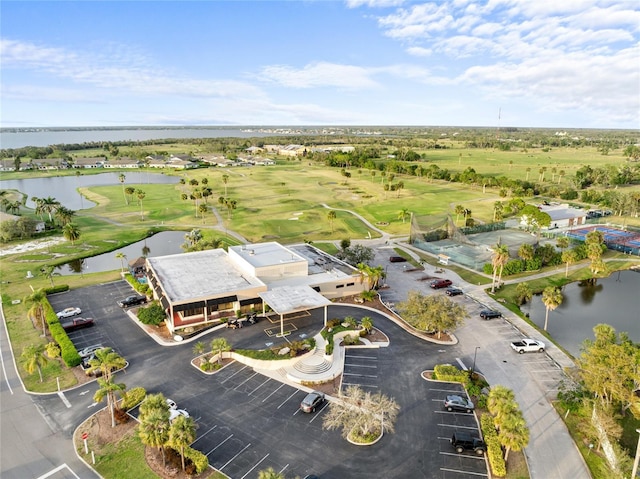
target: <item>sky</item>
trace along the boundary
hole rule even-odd
[[[381,125],[595,128],[640,129],[640,0],[449,0],[153,1],[1,1],[0,6],[0,127],[224,125],[296,126],[339,125]]]

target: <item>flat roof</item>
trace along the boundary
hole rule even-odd
[[[308,286],[282,286],[266,291],[257,293],[277,314],[284,314],[313,309],[333,304],[332,302]]]
[[[307,261],[306,259],[292,250],[287,248],[276,242],[261,243],[228,247],[248,263],[255,268],[259,268],[278,264]]]
[[[152,268],[171,302],[176,303],[230,293],[241,293],[245,290],[266,286],[263,282],[253,276],[245,275],[230,261],[225,250],[221,249],[216,249],[197,252],[178,254],[158,257],[146,258]]]

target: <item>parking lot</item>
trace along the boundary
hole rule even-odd
[[[373,475],[391,477],[444,477],[445,473],[461,479],[476,477],[471,471],[487,474],[482,462],[472,458],[457,457],[443,438],[449,435],[446,425],[458,415],[446,415],[446,422],[433,399],[441,397],[440,392],[429,390],[419,373],[437,363],[455,361],[453,350],[445,359],[439,346],[424,342],[406,334],[398,326],[373,312],[357,312],[345,306],[330,306],[329,317],[370,315],[376,325],[390,337],[391,346],[386,348],[351,348],[347,350],[342,385],[356,384],[372,392],[381,392],[394,398],[401,405],[395,435],[388,434],[376,445],[365,447],[354,446],[341,437],[341,431],[322,430],[322,420],[327,411],[327,403],[313,414],[302,413],[298,408],[307,391],[259,374],[243,364],[235,362],[213,375],[206,375],[190,365],[192,344],[184,343],[164,347],[151,340],[115,302],[132,293],[127,282],[121,281],[50,296],[55,311],[76,305],[83,310],[81,316],[95,318],[96,326],[72,333],[72,338],[77,347],[100,343],[111,346],[127,359],[129,366],[121,377],[128,387],[143,386],[150,393],[161,392],[188,411],[197,423],[197,438],[193,446],[208,456],[210,463],[232,478],[258,478],[258,471],[271,467],[291,477],[315,474],[323,478],[367,478]],[[83,390],[66,394],[71,407],[65,407],[57,397],[43,399],[42,404],[67,431],[95,410],[91,391]],[[207,344],[215,337],[224,336],[236,347],[265,348],[265,341],[273,341],[264,334],[264,323],[238,330],[222,329],[201,339]],[[321,315],[317,318],[313,315],[296,323],[302,331],[322,324]]]

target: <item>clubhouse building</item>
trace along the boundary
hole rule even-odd
[[[361,281],[359,272],[351,266],[308,244],[296,245],[286,247],[276,242],[228,247],[228,251],[218,249],[156,257],[146,259],[147,278],[155,299],[159,300],[167,314],[167,327],[173,333],[179,333],[181,329],[208,324],[254,311],[263,313],[267,307],[281,316],[322,307],[327,307],[331,299],[358,294],[365,289],[365,284]]]

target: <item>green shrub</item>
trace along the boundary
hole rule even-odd
[[[485,443],[487,444],[487,456],[494,476],[499,477],[504,477],[506,474],[506,465],[503,457],[502,450],[494,424],[493,417],[489,414],[482,414],[481,419],[481,427]]]
[[[331,336],[331,342],[328,342],[325,347],[325,353],[326,355],[330,355],[332,354],[334,349],[333,339]]]
[[[122,401],[120,405],[121,409],[126,411],[131,409],[143,401],[146,396],[146,392],[145,388],[141,387],[135,387],[126,392],[126,395]]]
[[[208,361],[201,363],[200,369],[205,372],[209,372],[214,371],[221,369],[222,365],[216,362],[212,363]]]
[[[469,376],[467,372],[460,370],[456,367],[452,365],[436,365],[434,369],[434,379],[451,382],[456,382],[461,383],[465,385],[469,382]]]
[[[158,301],[153,301],[149,306],[145,307],[141,307],[138,311],[137,315],[139,320],[144,324],[157,325],[161,324],[166,318],[166,314],[163,308]]]
[[[190,460],[196,468],[196,473],[200,474],[207,470],[209,466],[209,462],[207,456],[201,452],[190,447],[184,447],[184,457]]]
[[[44,289],[44,292],[48,295],[56,293],[64,292],[69,290],[69,285],[58,285],[53,287]]]
[[[355,345],[360,343],[359,335],[348,335],[343,338],[344,345]]]

